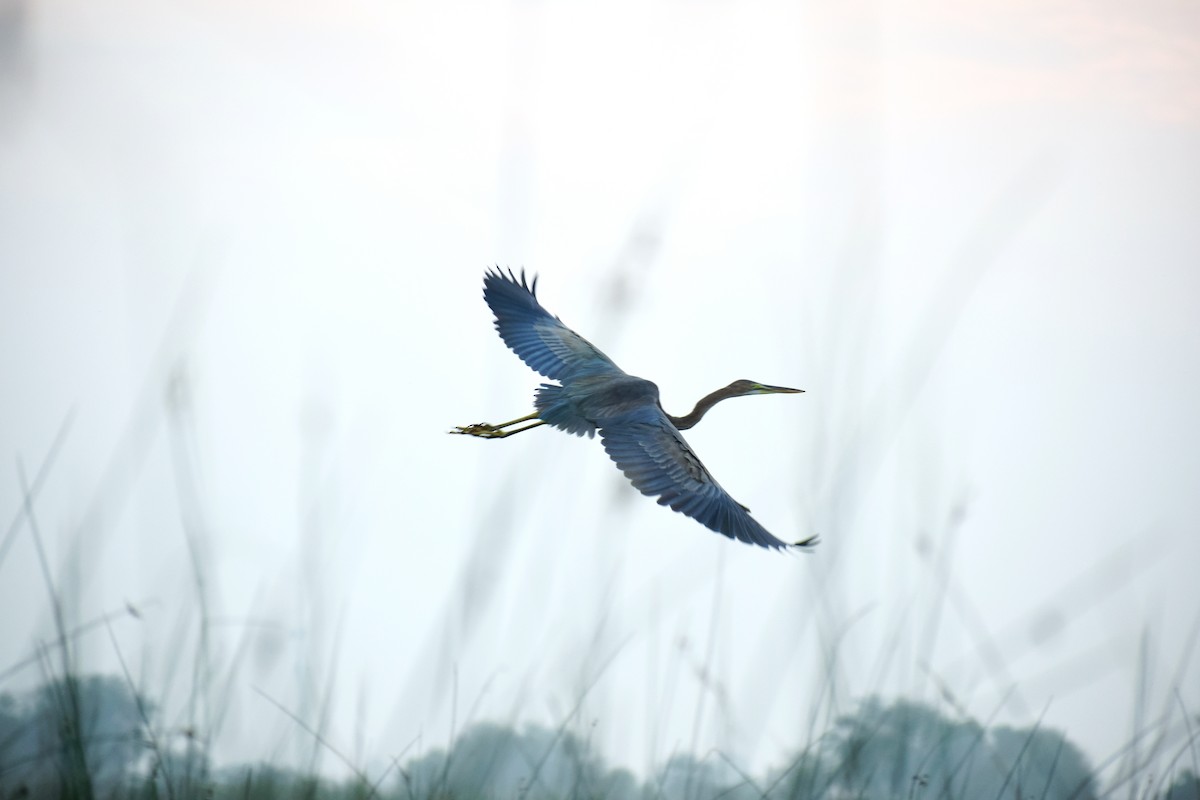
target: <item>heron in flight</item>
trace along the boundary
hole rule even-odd
[[[530,284],[509,270],[507,276],[497,268],[484,273],[484,298],[495,316],[495,325],[503,341],[533,370],[557,383],[542,383],[535,393],[535,413],[500,424],[481,423],[459,427],[450,432],[491,439],[502,438],[547,424],[572,434],[593,437],[598,430],[606,452],[639,491],[727,537],[771,549],[809,548],[816,544],[816,535],[790,545],[770,533],[721,487],[697,457],[680,432],[696,425],[708,410],[721,401],[732,397],[778,393],[797,394],[803,391],[740,379],[700,399],[690,413],[680,418],[667,414],[659,403],[659,389],[653,382],[627,374],[602,352],[546,311],[536,299],[537,278]]]

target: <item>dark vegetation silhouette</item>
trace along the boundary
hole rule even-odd
[[[149,764],[145,727],[138,700],[122,680],[104,675],[54,680],[25,695],[0,694],[0,788],[5,798],[24,790],[35,796],[120,796],[138,776],[146,777]]]
[[[158,708],[115,676],[89,676],[55,680],[25,694],[0,693],[0,797],[195,798],[373,797],[449,800],[460,798],[634,798],[676,800],[807,798],[882,800],[893,798],[1040,798],[1044,800],[1089,800],[1114,794],[1118,787],[1103,792],[1085,756],[1063,733],[1039,727],[989,726],[925,704],[871,697],[840,718],[788,762],[749,776],[720,753],[673,755],[643,781],[624,768],[609,766],[587,740],[572,732],[531,725],[521,728],[480,721],[464,731],[450,747],[408,757],[372,780],[362,773],[340,781],[266,764],[228,766],[212,770],[202,749],[180,745],[164,751]],[[1200,780],[1190,768],[1169,776],[1148,776],[1133,796],[1155,800],[1196,800],[1200,795]],[[204,768],[183,763],[190,758],[203,760]],[[204,780],[184,778],[203,773]]]

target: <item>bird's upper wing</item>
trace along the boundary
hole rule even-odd
[[[649,407],[626,419],[601,428],[600,433],[606,452],[642,494],[659,497],[658,502],[691,517],[707,527],[730,538],[768,548],[781,549],[791,546],[774,536],[750,516],[748,509],[738,503],[716,482],[660,408]],[[798,544],[804,546],[814,543],[809,540]]]
[[[545,310],[536,300],[536,277],[531,285],[526,283],[523,271],[519,280],[511,271],[506,275],[497,269],[486,272],[484,282],[484,298],[495,315],[495,325],[504,342],[530,367],[547,378],[560,381],[584,374],[623,373],[606,355]]]

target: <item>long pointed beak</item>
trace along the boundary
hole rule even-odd
[[[756,387],[756,392],[761,394],[772,393],[804,393],[805,390],[785,387],[757,384]]]

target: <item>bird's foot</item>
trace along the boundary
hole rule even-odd
[[[502,438],[543,425],[545,422],[537,419],[537,413],[499,424],[480,423],[464,426],[458,426],[449,433],[468,435],[484,438]],[[531,423],[520,427],[512,427],[521,423]]]

